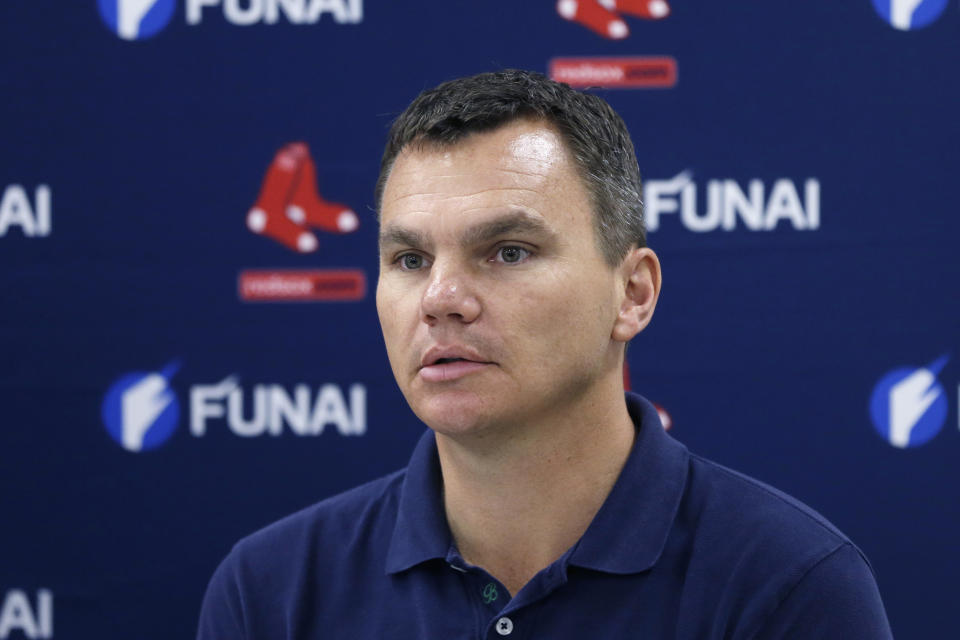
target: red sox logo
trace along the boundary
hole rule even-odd
[[[657,20],[665,18],[670,15],[670,6],[666,0],[558,0],[556,7],[558,14],[565,19],[579,23],[605,38],[612,39],[623,39],[629,36],[629,29],[621,14],[634,16],[649,20]]]
[[[286,145],[277,152],[266,173],[256,202],[246,215],[247,227],[256,234],[268,237],[293,251],[304,254],[316,251],[319,245],[315,230],[336,234],[355,232],[359,225],[358,216],[346,205],[326,201],[318,191],[315,165],[305,142],[294,142]],[[364,298],[366,290],[366,277],[361,269],[348,268],[328,269],[309,268],[305,269],[250,269],[242,271],[238,277],[238,297],[245,302],[285,302],[356,301]]]
[[[255,233],[267,236],[292,250],[304,253],[316,251],[319,243],[311,228],[339,234],[355,231],[360,223],[357,215],[345,205],[325,201],[317,191],[316,170],[307,145],[302,142],[294,142],[286,145],[278,151],[267,171],[257,201],[247,214],[247,227]]]
[[[595,56],[556,57],[549,62],[549,76],[574,88],[637,89],[666,89],[677,85],[677,61],[672,56],[620,56],[615,57]],[[667,0],[558,0],[555,5],[557,13],[566,20],[580,24],[606,39],[619,40],[626,38],[630,32],[623,16],[633,16],[648,20],[660,20],[670,16],[671,10]]]

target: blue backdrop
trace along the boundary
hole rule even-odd
[[[777,486],[811,505],[847,532],[872,560],[895,634],[901,638],[953,638],[958,628],[960,437],[960,313],[957,209],[960,4],[955,0],[869,0],[760,3],[656,0],[608,10],[593,0],[530,1],[222,0],[4,0],[0,8],[0,638],[187,638],[193,636],[201,597],[213,569],[238,538],[298,508],[403,466],[423,427],[408,410],[389,371],[372,300],[377,271],[372,193],[388,124],[420,90],[457,76],[506,67],[531,68],[597,91],[623,115],[632,133],[644,178],[652,245],[662,257],[665,284],[656,319],[629,351],[632,385],[672,417],[671,433],[695,451]]]

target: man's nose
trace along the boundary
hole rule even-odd
[[[449,266],[440,265],[435,263],[431,269],[431,278],[423,295],[421,304],[423,321],[431,326],[447,320],[470,324],[480,316],[480,305],[474,293],[472,284],[468,275]]]

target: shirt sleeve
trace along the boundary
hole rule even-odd
[[[860,640],[892,640],[892,634],[872,570],[862,555],[853,545],[846,543],[820,561],[807,572],[762,625],[754,640],[846,640],[853,638]]]
[[[209,584],[202,603],[198,628],[197,640],[248,640],[248,635],[245,627],[242,601],[233,553],[230,553],[216,570]]]

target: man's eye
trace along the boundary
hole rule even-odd
[[[517,246],[505,246],[497,250],[495,259],[498,261],[509,264],[522,262],[530,256],[530,251],[524,248]]]
[[[408,253],[400,256],[399,261],[401,267],[406,270],[416,270],[421,268],[424,263],[423,257],[417,254]]]

